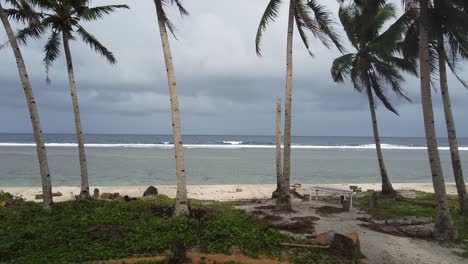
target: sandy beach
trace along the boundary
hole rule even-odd
[[[254,199],[269,199],[276,186],[276,184],[241,185],[188,185],[188,196],[195,199],[206,200],[228,201]],[[94,188],[98,188],[101,193],[118,193],[132,197],[141,197],[148,186],[103,186],[99,187],[91,187],[91,194]],[[358,186],[365,192],[367,189],[380,190],[380,183],[367,183],[365,184],[319,184],[315,185],[309,184],[304,184],[296,190],[300,193],[305,194],[309,193],[309,188],[313,186],[342,189],[349,190],[349,186]],[[35,199],[36,194],[42,194],[41,187],[0,187],[1,190],[23,198],[27,201],[40,201],[40,199]],[[67,186],[53,187],[53,192],[60,192],[63,196],[54,197],[54,201],[58,202],[72,200],[74,199],[75,195],[79,194],[79,187]],[[396,190],[414,190],[432,193],[433,191],[432,183],[394,183],[393,185]],[[162,186],[156,186],[159,193],[171,197],[175,197],[176,193],[176,186],[172,185]],[[457,193],[455,184],[447,184],[446,187],[448,195],[456,195]]]

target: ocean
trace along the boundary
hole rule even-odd
[[[164,185],[175,184],[175,162],[173,156],[172,135],[119,135],[85,134],[90,186]],[[205,135],[184,135],[186,169],[188,184],[254,184],[275,183],[275,136]],[[372,183],[381,181],[372,137],[337,137],[297,136],[292,138],[292,153],[291,182],[316,184],[325,183]],[[0,134],[0,187],[18,187],[41,186],[33,137],[31,134]],[[392,182],[411,182],[420,183],[431,182],[430,172],[424,138],[383,137],[381,141],[388,174]],[[75,136],[71,134],[46,134],[45,138],[53,186],[78,186],[80,181],[78,155]],[[439,139],[440,151],[446,182],[453,182],[447,139]],[[463,167],[468,169],[468,138],[459,138],[459,144]]]

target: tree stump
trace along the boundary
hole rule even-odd
[[[353,233],[346,235],[336,233],[330,246],[330,250],[337,255],[338,255],[353,259],[360,259],[362,255],[360,249],[360,244],[359,239],[357,233],[353,232]]]

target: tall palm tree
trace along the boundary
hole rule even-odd
[[[452,221],[447,200],[445,185],[440,159],[435,128],[431,92],[431,71],[429,47],[429,33],[431,30],[429,16],[429,12],[430,1],[426,0],[418,0],[420,12],[419,21],[419,49],[420,69],[421,91],[421,99],[423,111],[423,115],[426,137],[427,148],[432,175],[432,179],[436,198],[437,210],[436,222],[434,232],[435,237],[444,240],[453,240],[458,237],[457,230]],[[404,0],[407,2],[413,1],[411,0]]]
[[[458,193],[460,206],[460,211],[461,215],[468,216],[468,197],[464,179],[458,146],[455,124],[451,108],[451,102],[448,88],[447,71],[447,64],[454,75],[457,77],[461,84],[468,88],[468,84],[459,77],[456,65],[462,60],[468,58],[468,16],[467,3],[460,0],[453,0],[443,1],[435,0],[434,6],[430,5],[429,20],[433,29],[429,35],[429,47],[431,71],[433,75],[438,75],[444,109],[445,118],[453,171]],[[402,47],[406,57],[417,57],[419,53],[419,21],[417,16],[409,29]]]
[[[364,6],[357,3],[340,7],[339,16],[348,38],[352,45],[356,49],[356,53],[350,53],[335,59],[331,71],[334,81],[343,82],[345,77],[350,77],[356,91],[367,93],[371,116],[374,138],[382,183],[382,194],[393,194],[394,190],[388,177],[382,153],[374,101],[374,93],[387,109],[399,115],[384,93],[384,89],[387,84],[397,95],[409,100],[402,91],[400,84],[404,80],[398,70],[402,70],[417,76],[415,60],[405,60],[396,56],[396,47],[403,38],[403,31],[411,20],[406,13],[390,27],[382,33],[383,26],[396,16],[395,6],[391,4],[378,5],[372,13],[368,10],[367,2]]]
[[[181,0],[154,0],[163,50],[167,73],[171,107],[173,136],[176,165],[177,187],[177,191],[174,216],[186,216],[189,214],[188,205],[184,159],[180,116],[178,99],[176,85],[176,79],[175,74],[167,31],[167,27],[173,35],[175,29],[171,21],[168,19],[165,8],[171,4],[175,4],[179,10],[182,16],[190,14],[183,6]]]
[[[282,176],[281,145],[281,98],[277,96],[276,107],[276,133],[275,131],[276,137],[276,167],[277,185],[277,189],[273,192],[272,197],[273,198],[277,198],[278,192],[279,192],[282,180]]]
[[[41,126],[39,116],[35,99],[29,79],[23,57],[14,32],[9,21],[9,17],[23,22],[36,23],[37,21],[37,15],[29,4],[25,1],[11,0],[4,0],[13,7],[9,9],[4,9],[2,5],[2,1],[0,1],[0,17],[8,37],[10,45],[13,51],[24,92],[26,98],[26,102],[28,107],[35,140],[41,178],[43,197],[43,209],[51,212],[53,203],[52,196],[52,188],[45,145],[43,139]]]
[[[81,187],[80,198],[90,198],[89,189],[87,163],[86,158],[79,106],[71,52],[69,44],[70,40],[75,40],[77,34],[87,44],[99,54],[105,57],[110,64],[115,64],[116,60],[113,54],[80,24],[81,21],[95,21],[110,13],[123,8],[128,9],[128,5],[113,5],[93,7],[89,7],[89,0],[60,0],[56,1],[40,0],[29,0],[37,5],[41,11],[41,20],[39,24],[34,24],[18,33],[18,39],[26,43],[27,37],[39,38],[46,30],[50,30],[51,34],[44,48],[45,56],[44,61],[47,73],[50,67],[60,54],[60,49],[62,44],[65,55],[74,116],[77,141],[79,152],[81,183]]]
[[[291,206],[289,189],[290,181],[291,132],[292,112],[292,102],[293,52],[293,44],[294,22],[296,22],[296,26],[299,34],[303,42],[311,55],[308,33],[312,33],[313,36],[317,38],[328,48],[335,46],[341,51],[343,49],[340,43],[338,35],[331,26],[334,22],[330,14],[325,7],[319,4],[317,0],[289,0],[288,26],[287,33],[287,46],[286,51],[287,55],[286,64],[285,114],[284,134],[283,169],[281,186],[276,201],[276,210],[291,210]],[[261,56],[261,41],[264,33],[269,23],[275,20],[279,14],[279,9],[283,0],[270,0],[262,17],[258,28],[255,42],[257,55]]]
[[[435,0],[434,5],[436,28],[437,50],[439,70],[439,77],[441,94],[443,101],[445,118],[453,171],[459,197],[460,213],[465,216],[468,216],[468,197],[464,179],[458,146],[455,124],[451,108],[451,104],[448,86],[446,62],[452,70],[456,74],[454,64],[461,58],[468,59],[468,14],[461,11],[459,7],[448,1]],[[447,54],[445,46],[445,35],[449,41],[447,44],[450,55]],[[468,89],[468,84],[461,80],[463,85]]]

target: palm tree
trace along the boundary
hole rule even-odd
[[[465,216],[468,216],[468,197],[464,179],[458,146],[455,124],[451,108],[451,104],[448,86],[446,62],[455,74],[455,64],[461,58],[468,59],[468,28],[465,27],[468,25],[468,14],[462,12],[459,8],[448,1],[435,0],[434,10],[436,15],[435,21],[436,25],[437,52],[438,58],[440,88],[443,101],[447,132],[451,155],[452,167],[459,197],[460,213]],[[445,43],[445,35],[449,41],[447,43],[450,53],[450,58],[446,52]],[[468,89],[468,85],[460,79],[463,85]]]
[[[43,139],[39,116],[35,99],[29,79],[23,57],[15,35],[8,18],[14,18],[23,22],[37,23],[37,18],[35,13],[31,7],[25,1],[9,0],[5,0],[6,3],[11,5],[12,9],[4,9],[0,0],[0,19],[1,19],[9,40],[10,45],[13,51],[16,61],[19,74],[25,95],[28,107],[35,140],[41,178],[43,195],[43,209],[51,212],[53,203],[52,196],[52,188],[47,158],[46,150]]]
[[[65,54],[75,123],[76,134],[79,152],[80,169],[81,179],[81,187],[80,198],[90,198],[89,189],[87,165],[81,121],[76,84],[74,74],[72,57],[69,44],[70,40],[75,40],[77,34],[87,44],[99,54],[105,57],[110,64],[115,64],[116,60],[113,54],[80,24],[80,21],[94,21],[100,19],[104,16],[122,8],[130,8],[126,5],[113,5],[93,7],[89,7],[89,0],[61,0],[57,1],[39,0],[29,0],[37,5],[41,10],[41,19],[40,23],[31,26],[19,32],[18,39],[26,43],[27,37],[39,38],[46,30],[50,30],[51,34],[44,48],[45,56],[44,61],[47,73],[50,67],[60,54],[60,47],[63,42],[63,49]]]
[[[438,148],[436,133],[434,123],[434,119],[431,94],[431,71],[429,47],[429,34],[430,30],[429,9],[430,2],[427,0],[419,0],[420,13],[419,20],[419,49],[420,69],[421,91],[424,124],[425,126],[426,140],[428,152],[437,207],[437,213],[434,233],[435,237],[444,240],[453,240],[458,237],[457,230],[454,225],[450,215],[445,186]]]
[[[289,0],[289,7],[287,37],[287,46],[286,51],[287,55],[286,64],[286,78],[284,138],[283,165],[282,181],[276,202],[276,210],[291,210],[290,196],[289,192],[290,178],[290,158],[291,152],[292,92],[292,81],[293,73],[292,69],[293,55],[292,51],[293,47],[293,42],[294,22],[296,22],[297,29],[302,40],[311,55],[310,47],[307,32],[312,33],[314,37],[318,38],[327,48],[331,48],[334,44],[341,52],[342,48],[338,35],[331,26],[334,22],[326,8],[318,3],[317,0]],[[282,0],[270,0],[262,17],[258,28],[255,42],[257,55],[261,56],[261,42],[264,31],[270,22],[274,21],[279,14],[279,10]]]
[[[278,192],[279,192],[282,180],[282,174],[281,153],[281,99],[282,98],[278,97],[276,103],[276,156],[276,163],[277,185],[277,189],[273,192],[272,197],[273,198],[277,198]]]
[[[356,49],[356,53],[350,53],[335,59],[331,71],[332,76],[335,82],[343,82],[345,77],[350,77],[356,91],[367,93],[371,116],[374,138],[382,183],[382,193],[387,195],[395,192],[388,177],[383,158],[375,109],[374,93],[387,109],[399,115],[383,92],[386,84],[398,95],[408,100],[402,91],[400,84],[404,80],[398,70],[402,70],[417,76],[415,60],[405,60],[395,56],[397,44],[403,39],[402,32],[411,20],[406,13],[384,32],[382,32],[383,26],[396,16],[395,6],[390,4],[378,5],[371,13],[366,5],[354,4],[340,7],[339,16],[348,38],[352,45]]]
[[[444,109],[445,118],[452,163],[452,167],[458,192],[461,215],[468,216],[468,197],[463,174],[458,147],[458,142],[456,132],[455,124],[451,108],[451,102],[448,88],[447,71],[447,64],[454,75],[457,77],[461,84],[468,88],[468,84],[459,77],[456,65],[460,60],[468,58],[468,29],[463,25],[468,25],[467,3],[460,0],[455,0],[443,1],[435,0],[434,5],[430,7],[429,18],[432,28],[434,28],[429,36],[429,47],[431,71],[433,75],[439,75],[439,80]],[[406,57],[417,57],[419,53],[419,19],[416,17],[413,24],[409,28],[402,46]]]
[[[171,107],[173,136],[176,165],[177,187],[177,191],[174,215],[175,217],[186,216],[189,214],[188,205],[185,170],[181,129],[179,106],[176,85],[176,81],[175,74],[166,26],[174,36],[175,29],[171,21],[168,19],[165,8],[167,5],[174,4],[177,6],[182,16],[190,14],[183,6],[180,0],[154,0],[163,50],[167,73]]]

